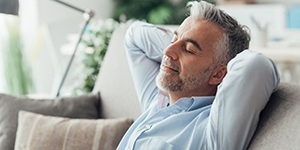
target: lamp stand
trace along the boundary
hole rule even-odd
[[[65,70],[61,81],[59,85],[58,90],[56,96],[56,97],[60,96],[61,89],[64,83],[69,71],[72,64],[77,51],[79,45],[85,32],[86,28],[88,25],[90,21],[94,15],[94,12],[90,10],[83,10],[81,9],[66,3],[58,0],[52,0],[54,1],[80,12],[83,13],[83,16],[85,20],[85,23],[81,30],[79,37],[74,50]]]

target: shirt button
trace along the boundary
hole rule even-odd
[[[146,124],[145,127],[145,129],[149,130],[151,127],[151,125],[150,124]]]

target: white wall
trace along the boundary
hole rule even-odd
[[[5,72],[4,66],[5,68],[4,60],[1,58],[4,58],[4,54],[3,52],[6,48],[6,46],[8,45],[4,44],[8,42],[8,38],[9,34],[7,30],[7,26],[6,24],[8,17],[2,14],[0,14],[0,45],[0,58],[2,61],[2,63],[0,65],[0,73],[1,71],[0,78],[0,91],[1,93],[5,93],[7,92],[6,87],[5,77],[4,70]],[[10,15],[9,17],[11,17]]]
[[[293,4],[300,4],[300,0],[254,0],[254,2],[259,3],[277,3],[290,5]],[[229,1],[243,1],[241,0],[217,0],[218,2]]]
[[[265,40],[272,39],[280,38],[284,37],[284,34],[286,30],[286,6],[282,4],[257,4],[253,5],[228,5],[220,6],[218,7],[238,20],[238,22],[249,27],[249,28],[251,32],[251,38],[250,47],[255,47],[264,45],[267,43],[261,43],[262,39],[260,34],[258,33],[266,32],[265,36],[267,36]],[[259,25],[259,26],[263,28],[264,29],[259,29],[255,23],[254,24],[253,18]],[[265,31],[260,31],[260,30],[264,30]]]
[[[258,3],[278,3],[290,5],[295,4],[300,4],[300,1],[298,0],[254,0]]]
[[[67,35],[74,33],[79,33],[79,32],[84,21],[82,13],[76,11],[51,0],[20,0],[20,13],[22,28],[22,33],[25,38],[26,44],[26,50],[31,59],[31,64],[33,68],[34,81],[35,83],[37,93],[41,93],[54,95],[58,87],[58,83],[60,82],[62,75],[70,56],[61,54],[60,49],[62,45],[68,43],[67,39]],[[96,15],[93,19],[106,18],[110,17],[112,13],[114,5],[113,0],[63,0],[65,2],[85,10],[86,9],[90,9],[94,11]]]

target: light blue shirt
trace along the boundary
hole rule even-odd
[[[268,58],[257,52],[246,50],[230,61],[228,65],[228,72],[222,82],[218,87],[216,96],[207,96],[184,98],[179,99],[174,105],[167,106],[169,99],[167,94],[159,91],[155,82],[156,75],[158,74],[164,50],[170,43],[173,35],[169,30],[162,32],[160,27],[141,22],[136,22],[128,29],[125,40],[125,45],[127,50],[127,54],[135,86],[143,113],[132,125],[122,139],[118,147],[119,150],[129,149],[142,150],[237,150],[246,149],[257,126],[260,112],[265,106],[270,96],[276,89],[279,83],[279,76],[276,68],[273,62]]]

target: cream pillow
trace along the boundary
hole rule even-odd
[[[73,119],[60,117],[46,116],[29,112],[24,111],[20,111],[18,121],[19,121],[16,138],[15,146],[15,150],[111,150],[116,149],[118,144],[125,133],[130,126],[134,120],[125,118],[117,119],[100,119],[96,120],[88,119]]]

